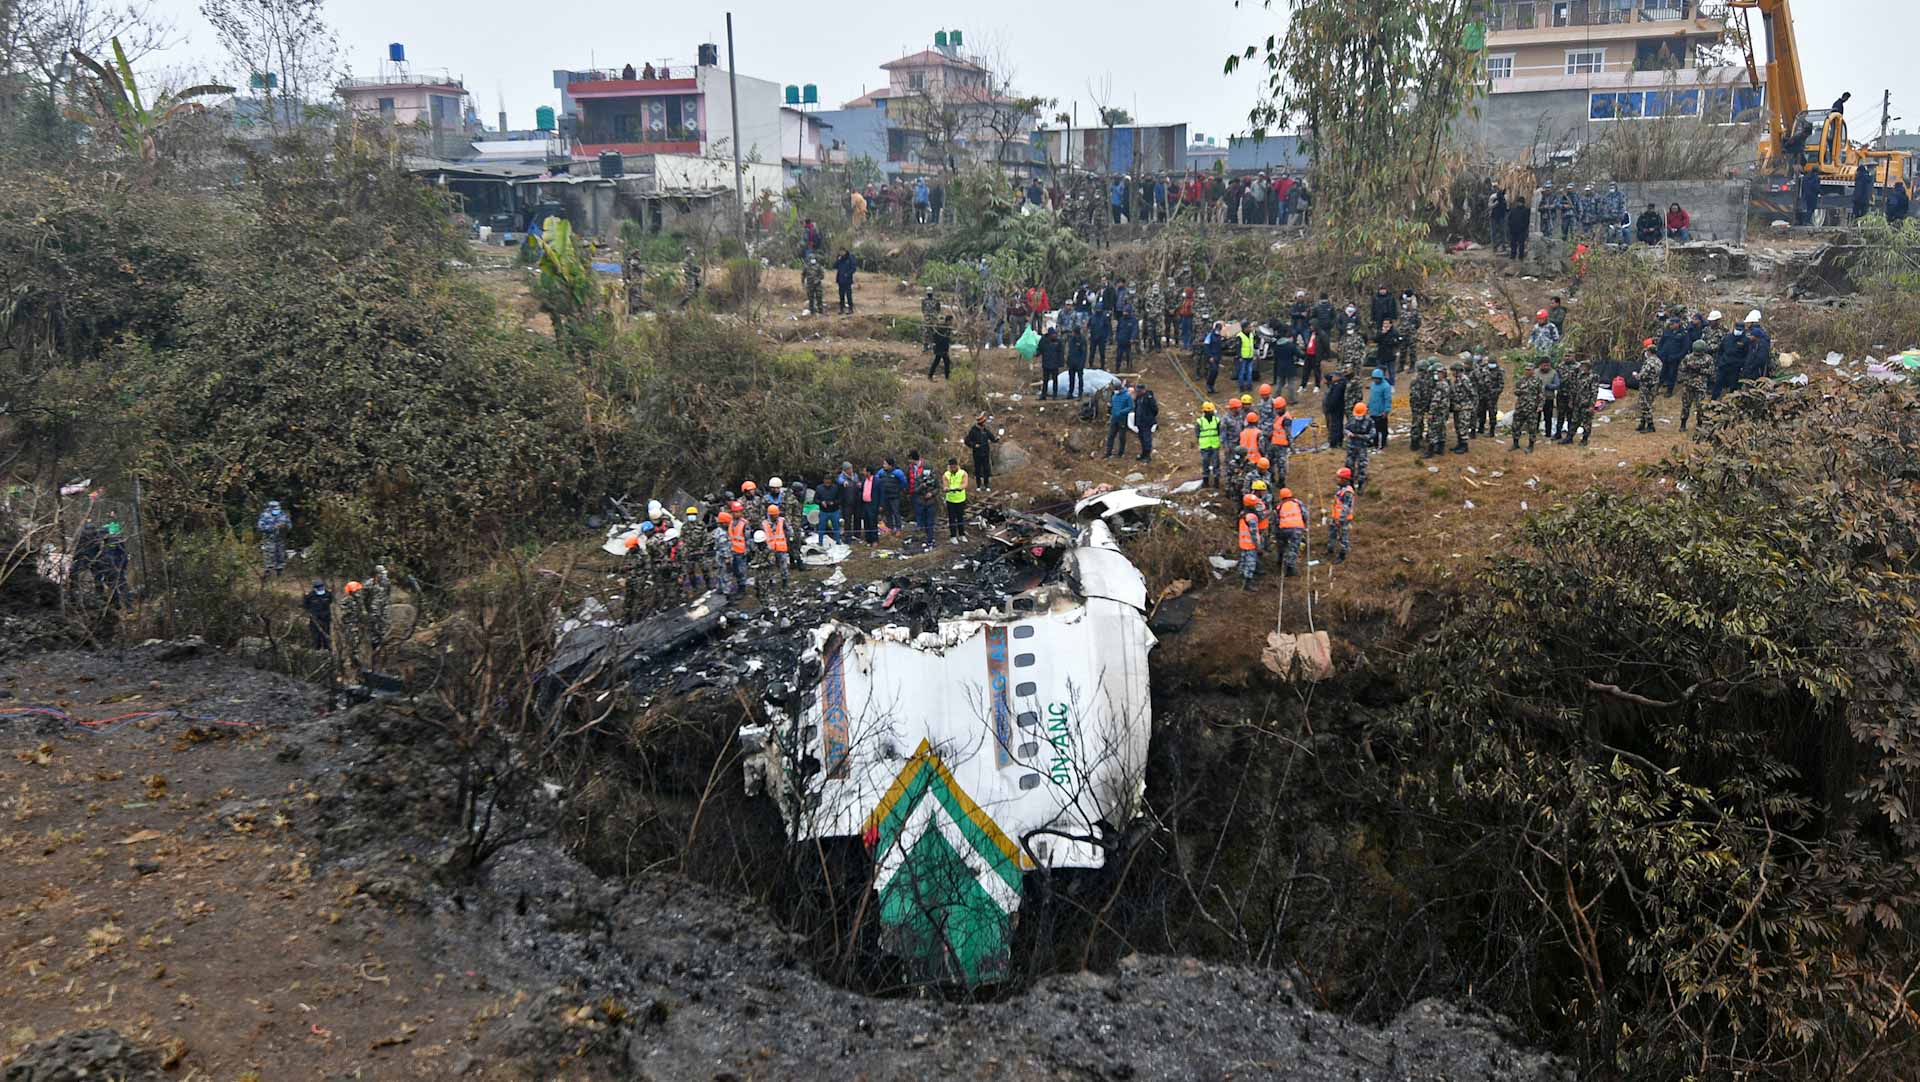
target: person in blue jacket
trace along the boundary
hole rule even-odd
[[[1394,386],[1383,369],[1376,368],[1371,371],[1371,383],[1368,389],[1366,399],[1369,417],[1374,420],[1374,446],[1381,449],[1386,448],[1389,413],[1391,409]]]
[[[1745,326],[1748,343],[1743,369],[1743,381],[1750,382],[1768,379],[1771,375],[1771,336],[1762,325],[1760,312],[1756,308],[1746,316]]]
[[[1104,457],[1114,456],[1117,441],[1119,454],[1125,456],[1128,419],[1134,408],[1135,402],[1130,385],[1124,384],[1113,393],[1109,408],[1109,422]]]
[[[1132,347],[1138,332],[1138,319],[1131,307],[1122,307],[1116,326],[1115,370],[1124,370],[1132,358]]]

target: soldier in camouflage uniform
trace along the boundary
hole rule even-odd
[[[680,307],[686,307],[696,300],[701,290],[702,268],[691,246],[684,248],[683,273],[683,296]]]
[[[1418,356],[1418,338],[1422,323],[1418,298],[1411,289],[1402,293],[1399,303],[1399,316],[1396,321],[1395,328],[1402,338],[1402,355],[1411,358]]]
[[[934,326],[941,311],[941,306],[932,286],[928,286],[921,301],[922,324],[921,348],[923,353],[931,349]],[[1039,314],[1035,313],[1036,319]]]
[[[1349,388],[1364,388],[1368,383],[1362,371],[1366,355],[1366,344],[1363,336],[1356,331],[1340,338],[1336,347],[1340,367],[1345,373]]]
[[[824,272],[815,253],[808,252],[802,272],[803,285],[805,289],[807,309],[810,314],[817,316],[822,314],[824,306],[823,288]]]
[[[642,526],[642,536],[628,539],[623,571],[624,604],[623,623],[632,624],[656,608],[657,581],[652,551],[644,535],[651,533],[651,522]]]
[[[1478,394],[1473,428],[1476,435],[1483,433],[1490,437],[1497,436],[1497,423],[1498,403],[1504,388],[1504,372],[1495,361],[1485,358],[1475,358],[1481,362],[1480,371],[1481,377],[1477,386]]]
[[[1581,445],[1586,445],[1592,429],[1596,393],[1591,359],[1577,355],[1567,363],[1562,375],[1562,390],[1567,395],[1568,409],[1560,443],[1569,445],[1573,443],[1575,432],[1579,432]]]
[[[1637,401],[1639,422],[1636,431],[1650,432],[1655,430],[1653,411],[1654,401],[1662,368],[1661,358],[1649,347],[1638,374],[1639,388]]]
[[[1679,429],[1685,431],[1690,412],[1703,421],[1701,414],[1714,368],[1713,354],[1704,339],[1696,339],[1693,343],[1689,354],[1683,361],[1680,368],[1681,406]]]
[[[1351,415],[1345,422],[1345,468],[1352,470],[1352,482],[1357,491],[1364,492],[1368,477],[1368,467],[1375,431],[1374,420],[1367,415],[1367,407],[1363,404],[1357,404],[1352,408]]]
[[[1140,334],[1143,340],[1144,352],[1154,352],[1160,350],[1164,344],[1161,331],[1161,320],[1157,317],[1165,308],[1165,295],[1161,284],[1155,283],[1148,288],[1140,318]]]
[[[1447,416],[1453,425],[1456,442],[1452,449],[1454,453],[1466,453],[1469,449],[1468,438],[1471,414],[1477,403],[1477,391],[1467,372],[1466,363],[1456,361],[1449,370],[1449,381],[1445,388],[1447,396]],[[1444,441],[1445,427],[1437,424],[1430,445],[1437,455]]]
[[[1438,386],[1437,364],[1429,359],[1417,362],[1415,376],[1409,388],[1410,425],[1409,446],[1416,450],[1423,450],[1426,445],[1426,427],[1434,410],[1435,393]]]
[[[1170,278],[1163,284],[1162,307],[1158,310],[1158,314],[1163,323],[1161,338],[1163,345],[1169,348],[1177,343],[1179,331],[1179,309],[1183,293]],[[1146,318],[1152,319],[1156,310],[1150,307]]]
[[[639,250],[629,250],[623,264],[623,282],[625,291],[627,311],[630,316],[644,309],[644,265]]]
[[[1543,359],[1538,362],[1537,368],[1523,366],[1516,378],[1514,389],[1515,404],[1510,425],[1512,440],[1511,449],[1520,449],[1520,437],[1524,433],[1527,440],[1526,452],[1532,452],[1540,424],[1540,415],[1546,380],[1551,373],[1551,363]]]

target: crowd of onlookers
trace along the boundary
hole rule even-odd
[[[1194,171],[1184,174],[1119,175],[1111,177],[1082,176],[1064,184],[1056,177],[1044,182],[1039,178],[1009,179],[1009,193],[1017,202],[1061,213],[1085,202],[1091,190],[1104,208],[1102,216],[1114,224],[1197,220],[1218,224],[1286,226],[1306,224],[1311,208],[1311,195],[1306,179],[1286,171],[1230,176],[1223,173]],[[940,224],[952,220],[943,178],[896,176],[890,180],[849,189],[843,206],[850,224],[903,228]]]

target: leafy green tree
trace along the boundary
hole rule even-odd
[[[75,111],[73,118],[113,137],[123,151],[146,166],[153,166],[160,157],[162,135],[181,117],[205,111],[199,98],[232,93],[233,87],[220,84],[201,84],[174,91],[162,91],[149,106],[143,97],[133,71],[118,37],[111,41],[113,60],[109,67],[75,48],[70,55],[94,77],[80,83],[92,97],[94,108],[91,112]]]
[[[1479,18],[1476,0],[1284,0],[1263,0],[1266,8],[1282,7],[1288,19],[1284,30],[1225,59],[1227,73],[1257,59],[1264,84],[1264,99],[1249,114],[1256,139],[1273,131],[1296,130],[1310,159],[1316,243],[1351,259],[1354,280],[1370,279],[1413,265],[1427,233],[1423,211],[1442,192],[1454,167],[1451,136],[1456,120],[1468,111],[1481,85],[1469,32]]]

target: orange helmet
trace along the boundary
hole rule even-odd
[[[1273,389],[1271,384],[1262,384],[1259,388],[1259,394],[1261,398],[1270,398],[1273,394]]]
[[[1342,480],[1348,480],[1352,478],[1353,474],[1351,469],[1343,466],[1337,472],[1337,477]]]
[[[1354,405],[1352,412],[1355,417],[1362,417],[1367,415],[1368,409],[1364,403]]]
[[[1277,494],[1280,499],[1287,499],[1292,498],[1293,494],[1290,488],[1282,487]]]
[[[736,512],[742,512],[744,509],[742,502],[736,500],[729,503],[729,510]]]
[[[629,551],[637,549],[640,543],[638,536],[626,538],[624,546]]]
[[[773,505],[768,508],[768,515],[775,517],[779,517],[782,513],[781,509],[779,505]]]
[[[1254,508],[1258,506],[1259,502],[1257,498],[1251,494],[1243,495],[1243,507],[1250,508]]]
[[[363,588],[359,581],[349,581],[344,588],[344,592],[349,595],[357,593]]]
[[[1242,409],[1242,404],[1239,398],[1229,398],[1227,407],[1230,411]]]
[[[1655,339],[1649,337],[1644,340],[1643,344],[1643,348],[1652,349],[1655,345]]]
[[[1287,401],[1284,397],[1276,396],[1272,400],[1273,406],[1277,409],[1285,409],[1287,405]]]
[[[753,480],[749,479],[742,482],[740,488],[742,492],[756,492],[757,486]]]
[[[1537,310],[1536,317],[1536,322],[1544,322],[1548,320],[1549,316],[1549,312],[1545,309]]]
[[[728,511],[722,510],[717,517],[717,521],[723,525],[730,524],[733,520],[733,515]]]
[[[1255,461],[1256,467],[1261,470],[1269,470],[1271,466],[1270,458],[1262,457]]]

